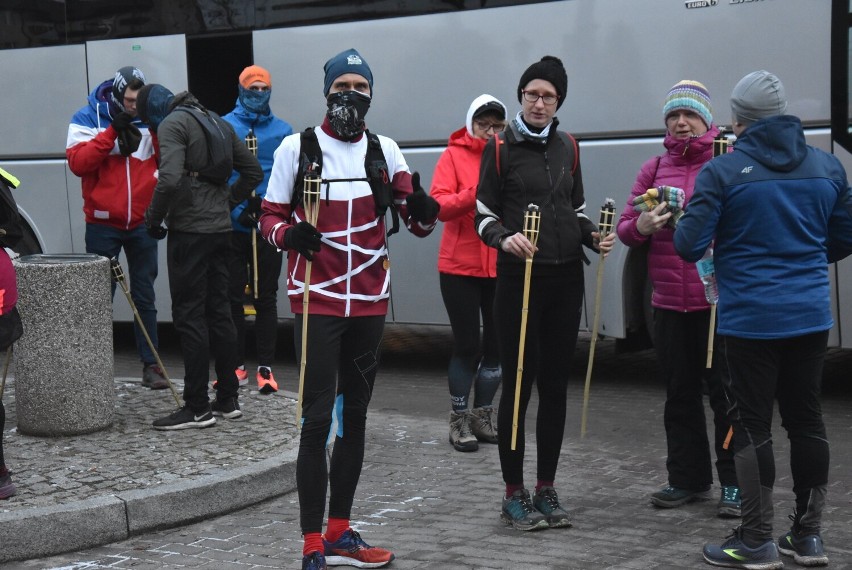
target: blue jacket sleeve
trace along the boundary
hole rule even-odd
[[[829,219],[828,236],[827,244],[828,250],[828,262],[835,262],[843,259],[852,253],[852,188],[847,186],[840,196],[833,210]]]
[[[721,213],[722,191],[716,170],[711,163],[707,163],[701,170],[697,176],[693,195],[683,216],[678,223],[674,235],[674,246],[680,257],[689,262],[696,262],[702,257],[713,238]]]

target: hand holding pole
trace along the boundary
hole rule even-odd
[[[529,299],[533,253],[525,258],[525,271],[519,343],[513,417],[511,441],[511,450],[515,451],[516,447],[519,414],[519,403],[521,395],[521,386],[523,374],[525,343],[529,304]],[[529,204],[524,214],[523,234],[532,244],[535,249],[539,235],[541,216],[539,207],[534,204]]]
[[[589,397],[590,393],[590,384],[600,320],[600,312],[605,255],[601,251],[597,271],[597,279],[594,310],[594,317],[585,383],[581,423],[581,437],[585,437],[586,429]],[[599,231],[601,240],[611,233],[613,229],[615,213],[614,200],[607,197],[600,212]]]
[[[302,411],[303,391],[307,360],[309,301],[312,261],[306,258],[305,264],[302,323],[302,335],[300,367],[296,424],[300,429],[302,420]],[[316,228],[320,203],[321,177],[309,173],[304,179],[303,192],[303,207],[307,222]]]

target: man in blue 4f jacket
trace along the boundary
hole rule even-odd
[[[742,524],[724,544],[704,546],[703,555],[709,564],[738,568],[783,568],[779,553],[793,557],[798,564],[815,567],[828,564],[820,533],[829,469],[829,448],[818,396],[829,330],[832,326],[828,264],[852,252],[852,198],[843,167],[834,156],[807,145],[799,118],[785,114],[788,102],[780,79],[765,70],[747,74],[734,88],[731,98],[733,129],[737,137],[734,152],[711,160],[698,175],[692,200],[675,233],[674,244],[679,254],[688,261],[698,261],[714,238],[715,271],[719,290],[718,323],[730,410],[737,475],[742,491]],[[772,534],[775,467],[770,431],[775,397],[789,438],[795,507],[791,529],[774,543]]]

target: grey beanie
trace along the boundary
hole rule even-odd
[[[750,122],[754,122],[767,117],[785,114],[787,107],[787,99],[783,85],[776,75],[764,70],[750,73],[741,79],[734,88],[731,95],[731,108],[735,120],[739,118]]]

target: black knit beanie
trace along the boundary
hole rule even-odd
[[[519,103],[522,101],[522,91],[529,82],[535,79],[540,79],[548,81],[552,84],[556,90],[559,97],[557,104],[557,109],[561,106],[565,99],[568,79],[566,71],[560,59],[554,56],[547,55],[537,62],[530,65],[522,75],[517,90],[517,95]]]

